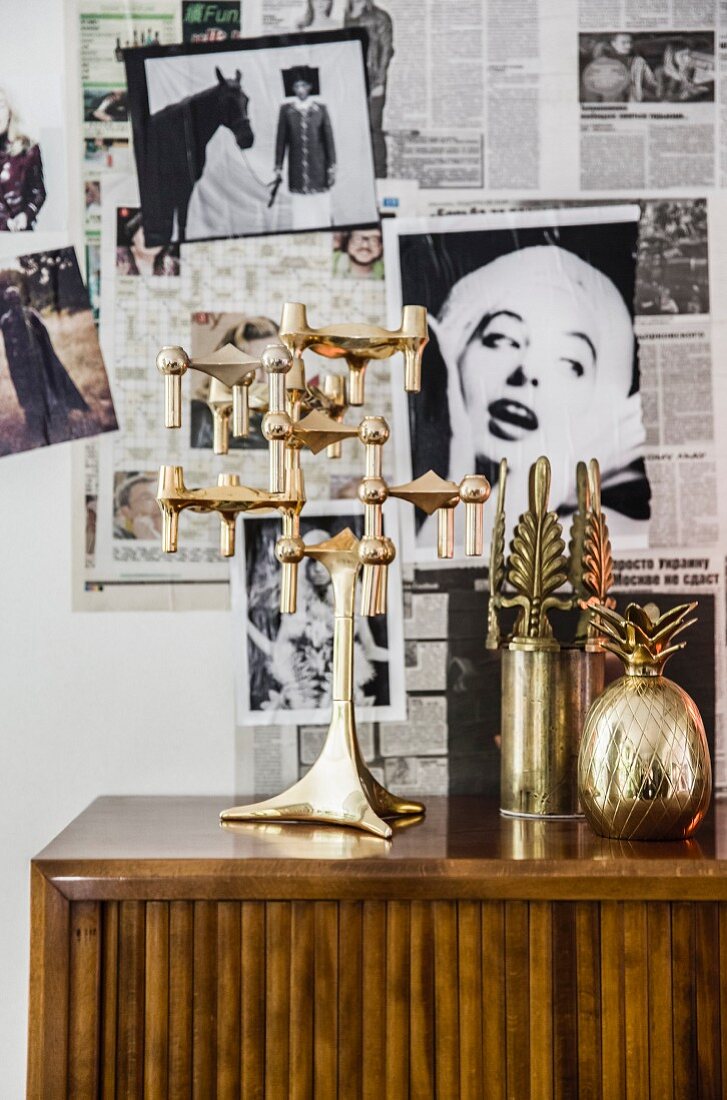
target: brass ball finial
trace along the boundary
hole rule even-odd
[[[383,417],[373,416],[366,416],[361,422],[359,428],[359,437],[362,443],[366,445],[382,445],[386,443],[390,435],[390,430],[386,421]]]
[[[305,554],[305,544],[300,536],[282,536],[277,540],[275,548],[275,554],[278,561],[282,564],[297,564],[302,560]]]
[[[158,353],[156,359],[156,366],[160,373],[165,376],[181,376],[187,371],[190,362],[187,354],[181,346],[163,346]]]
[[[459,492],[460,500],[466,504],[484,504],[490,496],[491,488],[489,481],[482,475],[471,474],[464,477],[461,482],[459,488]]]
[[[156,356],[156,367],[164,377],[165,396],[164,400],[165,416],[165,427],[170,428],[181,428],[182,377],[190,365],[190,360],[183,348],[179,346],[163,346]]]
[[[385,536],[364,536],[360,541],[358,553],[360,562],[365,565],[387,566],[393,562],[396,556],[396,548],[391,539]]]
[[[267,345],[262,353],[260,361],[263,368],[269,374],[286,374],[291,368],[293,364],[293,359],[289,350],[283,344]]]

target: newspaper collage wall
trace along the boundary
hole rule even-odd
[[[425,295],[444,375],[470,353],[452,342],[452,315],[492,353],[518,344],[512,331],[487,334],[483,310],[487,278],[473,275],[519,251],[570,253],[568,264],[606,269],[598,257],[623,229],[624,266],[600,276],[601,293],[626,303],[639,352],[618,402],[612,391],[593,389],[581,415],[590,441],[601,427],[617,440],[629,478],[615,479],[613,531],[618,600],[653,598],[663,607],[695,597],[700,601],[700,631],[674,663],[674,676],[693,694],[714,737],[716,786],[727,788],[724,748],[727,526],[718,473],[725,444],[727,269],[719,246],[727,231],[727,130],[719,58],[727,11],[714,0],[608,0],[516,0],[331,0],[245,0],[240,4],[138,0],[77,0],[81,85],[77,93],[85,194],[87,275],[120,430],[76,445],[74,457],[74,601],[83,610],[232,608],[235,616],[238,787],[263,793],[279,789],[313,761],[327,721],[323,671],[307,664],[294,684],[284,682],[285,655],[304,641],[318,654],[329,644],[314,634],[330,609],[315,575],[304,580],[305,614],[284,632],[264,618],[275,597],[266,520],[249,521],[231,572],[218,556],[216,524],[187,515],[178,555],[162,556],[154,495],[158,464],[179,462],[189,485],[211,485],[219,472],[241,472],[248,484],[265,484],[265,452],[253,441],[223,458],[212,457],[205,391],[186,387],[182,433],[161,428],[161,388],[153,363],[161,344],[181,344],[194,354],[232,340],[247,349],[273,339],[282,301],[306,301],[312,325],[344,320],[396,324],[400,302]],[[169,245],[143,270],[129,255],[128,230],[139,207],[121,50],[136,45],[333,30],[365,26],[373,159],[385,246],[380,231],[295,233]],[[362,751],[388,785],[404,793],[494,791],[498,784],[497,657],[485,651],[486,567],[430,561],[424,535],[401,513],[401,599],[394,588],[387,621],[356,633]],[[311,531],[330,533],[357,522],[358,455],[345,451],[342,459],[305,461]],[[404,399],[396,364],[371,368],[365,410],[395,423],[388,473],[417,474],[416,414]],[[504,367],[502,395],[467,390],[464,408],[450,409],[449,438],[477,431],[478,400],[498,439],[513,440],[534,418],[513,371]],[[557,440],[564,405],[540,405],[537,439]],[[537,282],[513,312],[536,343]],[[471,286],[479,314],[456,313]],[[486,462],[501,457],[476,445],[469,457]],[[604,348],[622,321],[609,313]],[[559,504],[567,521],[569,487],[564,483]],[[581,357],[559,356],[587,376]]]

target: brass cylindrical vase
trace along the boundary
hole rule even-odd
[[[586,651],[580,648],[542,649],[505,648],[502,652],[501,773],[501,812],[506,815],[536,817],[573,817],[581,814],[578,798],[578,753],[586,716],[593,701],[603,691],[605,680],[605,653]]]

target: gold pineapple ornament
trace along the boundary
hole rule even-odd
[[[687,838],[697,829],[709,805],[712,784],[710,755],[702,721],[696,704],[684,690],[662,674],[666,660],[686,644],[673,639],[697,620],[689,617],[697,603],[680,605],[660,616],[652,604],[644,608],[631,603],[623,616],[604,606],[593,607],[590,615],[602,636],[601,645],[622,659],[626,674],[607,686],[588,711],[580,749],[578,774],[581,805],[590,825],[598,835],[629,840],[671,840]]]

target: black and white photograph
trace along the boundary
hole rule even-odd
[[[180,272],[179,245],[147,246],[141,209],[137,207],[119,207],[117,211],[116,242],[116,267],[119,275],[128,276],[178,276]]]
[[[231,344],[254,358],[259,358],[266,346],[278,341],[278,326],[273,320],[265,316],[228,312],[197,311],[191,317],[191,352],[193,359]],[[209,376],[195,371],[190,379],[190,447],[198,449],[209,449],[213,446],[214,428],[212,412],[208,405],[212,380]],[[244,437],[237,437],[231,434],[228,441],[230,450],[266,450],[268,445],[262,431],[262,419],[267,407],[268,394],[266,377],[261,369],[260,377],[255,379],[248,392],[250,408],[250,434]]]
[[[357,29],[135,50],[125,52],[130,107],[141,204],[148,245],[298,231],[344,229],[373,225],[378,222],[364,55],[365,30]]]
[[[429,316],[430,341],[424,352],[421,393],[408,396],[394,387],[398,473],[402,480],[433,470],[457,482],[468,473],[484,474],[495,487],[501,458],[508,461],[506,504],[510,525],[527,508],[529,468],[541,454],[549,457],[552,469],[550,507],[567,516],[576,506],[576,462],[596,457],[601,465],[604,504],[613,540],[632,546],[646,545],[650,512],[650,488],[643,458],[645,440],[633,315],[639,207],[627,206],[391,220],[384,223],[389,321],[399,316],[402,302],[426,305]],[[434,557],[435,523],[417,513],[416,545],[409,548],[419,560]]]
[[[114,430],[117,424],[107,376],[86,291],[73,248],[24,255],[3,264],[0,274],[0,456]]]
[[[248,517],[237,526],[244,549],[231,562],[231,597],[235,626],[235,672],[237,719],[239,725],[264,725],[327,722],[330,716],[334,617],[333,588],[326,567],[308,557],[299,565],[297,611],[291,615],[279,612],[281,567],[274,554],[275,544],[282,531],[279,518]],[[389,568],[388,615],[367,618],[355,614],[354,696],[358,721],[398,720],[406,717],[401,582],[397,560]],[[348,528],[358,537],[363,536],[363,514],[348,501],[320,505],[310,502],[301,518],[301,535],[306,543],[321,543]]]
[[[636,315],[707,314],[710,308],[709,285],[708,222],[707,199],[677,199],[643,202],[639,234],[636,291]]]
[[[606,33],[579,35],[580,102],[584,104],[655,103],[687,104],[714,101],[715,64],[714,34],[710,32],[633,33],[617,30]]]

